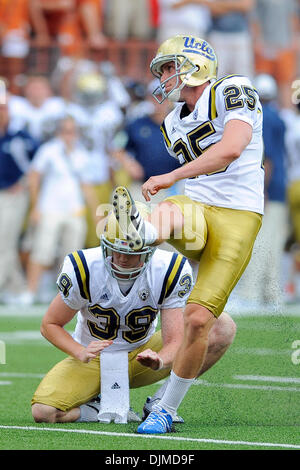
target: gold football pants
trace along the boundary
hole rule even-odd
[[[294,232],[295,240],[296,238],[297,243],[300,243],[300,181],[299,180],[292,182],[288,189],[287,193],[290,213],[291,218]]]
[[[203,305],[217,317],[222,313],[231,292],[238,281],[250,260],[254,243],[262,222],[262,215],[254,212],[206,205],[192,200],[186,196],[174,196],[164,200],[174,203],[181,211],[184,217],[184,224],[181,233],[176,233],[168,242],[186,257],[199,262],[199,268],[196,282],[187,302]]]
[[[34,394],[31,404],[40,403],[51,406],[63,411],[67,411],[82,404],[87,402],[100,393],[100,361],[99,356],[86,364],[68,355],[68,357],[55,365],[42,380]],[[168,376],[171,369],[163,369],[159,371],[155,371],[147,367],[142,366],[135,358],[142,351],[149,348],[157,352],[162,348],[162,343],[161,332],[157,331],[150,339],[147,343],[136,349],[128,354],[129,366],[129,384],[130,388],[136,388],[152,384]]]

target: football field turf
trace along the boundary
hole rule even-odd
[[[233,345],[220,361],[191,387],[179,410],[179,414],[184,417],[185,423],[176,425],[175,432],[161,436],[148,436],[136,434],[137,423],[119,424],[82,423],[60,424],[39,424],[34,422],[31,415],[30,402],[32,395],[44,374],[65,355],[40,336],[39,328],[46,306],[36,306],[20,310],[16,308],[0,306],[0,339],[6,343],[6,364],[0,364],[0,450],[7,450],[138,450],[276,450],[300,450],[300,314],[287,308],[285,313],[254,316],[245,315],[233,317],[237,324],[237,334]],[[146,397],[153,394],[159,385],[154,385],[130,391],[132,408],[140,414]],[[74,325],[73,321],[68,327],[71,332]]]

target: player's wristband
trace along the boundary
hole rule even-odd
[[[162,359],[161,358],[160,356],[159,359],[159,367],[155,370],[158,371],[164,368],[164,363]]]

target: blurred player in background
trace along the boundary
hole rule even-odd
[[[38,387],[32,399],[32,414],[36,422],[74,422],[97,421],[100,404],[96,399],[100,391],[99,355],[106,348],[112,351],[128,350],[130,388],[145,386],[156,382],[168,376],[176,352],[182,339],[183,329],[183,309],[192,286],[192,270],[186,258],[179,254],[168,252],[152,247],[145,247],[138,251],[132,250],[120,232],[115,216],[111,213],[101,239],[101,247],[74,252],[66,257],[57,282],[60,293],[55,297],[42,321],[41,331],[47,340],[69,355],[60,362],[47,374]],[[214,326],[210,333],[208,349],[201,373],[211,367],[225,352],[233,340],[235,333],[235,324],[225,312]],[[78,312],[75,333],[71,336],[64,328]],[[161,330],[155,332],[159,311],[161,316]],[[147,415],[151,409],[151,403],[147,403],[145,411]],[[132,414],[127,418],[137,420],[137,416]],[[145,209],[141,203],[137,203],[143,213]],[[153,399],[160,395],[159,391]]]
[[[86,207],[92,207],[91,212],[96,215],[97,201],[92,184],[92,177],[90,167],[90,156],[84,147],[79,137],[77,125],[73,118],[69,117],[61,120],[58,124],[56,136],[40,146],[32,162],[28,178],[30,194],[29,234],[30,252],[27,273],[28,290],[17,299],[18,303],[29,304],[35,302],[42,274],[48,269],[53,268],[56,262],[64,258],[67,253],[83,246],[85,240],[87,228],[85,214]]]
[[[122,125],[124,117],[121,107],[128,103],[129,97],[124,87],[122,88],[117,78],[113,74],[113,70],[106,64],[99,65],[87,60],[73,60],[69,58],[62,58],[53,73],[51,81],[58,96],[55,97],[55,115],[60,119],[67,115],[71,115],[78,125],[84,145],[90,156],[90,166],[94,189],[99,205],[109,203],[113,186],[114,171],[113,148],[113,139],[117,131]],[[88,227],[85,246],[90,247],[98,246],[99,238],[96,233],[95,215],[88,207],[86,216]],[[110,82],[105,74],[112,74],[111,78],[115,86],[113,91]],[[101,72],[102,67],[106,72]]]
[[[24,95],[22,96],[13,95],[9,103],[10,111],[14,125],[18,129],[25,129],[36,139],[42,142],[53,136],[55,126],[55,122],[57,118],[56,106],[56,99],[53,95],[53,91],[48,78],[41,75],[37,75],[35,76],[28,76],[22,90]]]
[[[0,252],[2,262],[0,268],[0,285],[1,301],[8,303],[15,296],[17,292],[25,288],[25,280],[19,257],[19,242],[29,204],[28,184],[27,175],[30,167],[30,163],[38,147],[37,142],[26,131],[14,130],[13,121],[10,114],[9,97],[7,97],[7,103],[0,104],[0,222]]]
[[[169,173],[152,177],[144,183],[142,193],[147,201],[160,190],[171,186],[179,180],[186,179],[184,196],[176,196],[168,198],[154,209],[149,222],[141,217],[128,191],[123,187],[117,188],[114,193],[115,212],[123,232],[134,249],[167,241],[186,256],[199,262],[198,276],[185,309],[185,332],[183,341],[176,355],[169,385],[159,405],[138,428],[139,433],[165,433],[171,430],[172,418],[203,364],[207,349],[209,332],[221,314],[233,288],[241,276],[250,259],[254,242],[261,225],[264,205],[264,174],[262,158],[262,110],[258,96],[247,77],[230,75],[217,80],[217,60],[214,50],[206,41],[196,37],[179,35],[166,40],[160,47],[151,64],[152,73],[160,79],[160,85],[152,94],[161,103],[166,99],[179,103],[162,124],[162,130],[170,155],[178,159],[183,166]]]

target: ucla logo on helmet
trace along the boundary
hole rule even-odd
[[[187,52],[199,54],[204,56],[210,60],[215,60],[215,55],[214,51],[207,42],[203,40],[203,41],[199,42],[196,38],[189,36],[185,36],[184,39],[184,47],[183,52]]]

